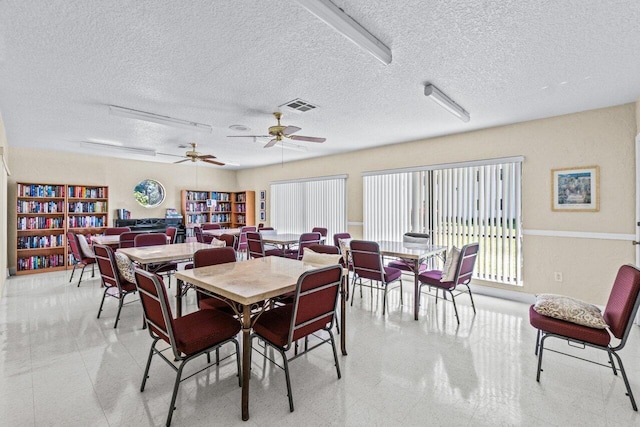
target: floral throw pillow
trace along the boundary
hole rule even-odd
[[[121,276],[127,281],[131,283],[135,283],[134,266],[130,259],[122,253],[116,251],[115,258],[118,270]]]
[[[533,308],[536,312],[542,315],[597,329],[604,329],[608,327],[603,317],[599,308],[594,305],[573,298],[552,294],[541,294],[537,296],[536,302]]]

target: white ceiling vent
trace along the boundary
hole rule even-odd
[[[305,101],[298,98],[279,106],[279,107],[288,109],[288,110],[301,113],[311,111],[319,107],[306,101]]]

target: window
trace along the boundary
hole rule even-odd
[[[517,285],[522,283],[522,264],[521,241],[522,234],[521,207],[521,166],[523,157],[512,158],[425,167],[391,171],[370,172],[363,174],[364,237],[371,240],[401,240],[404,233],[408,231],[430,233],[433,244],[459,247],[472,242],[480,242],[480,251],[475,270],[475,278]]]
[[[270,184],[271,204],[271,225],[280,233],[298,233],[309,232],[315,227],[324,227],[328,229],[327,236],[330,240],[333,234],[346,231],[346,175],[300,180],[276,182]]]

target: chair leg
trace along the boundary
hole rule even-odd
[[[110,288],[105,288],[102,299],[97,316],[98,320],[100,318],[101,312],[103,308],[104,301],[105,301],[107,290]]]
[[[608,350],[609,354],[615,356],[618,362],[619,367],[627,390],[627,396],[629,396],[632,406],[633,410],[637,412],[638,411],[636,403],[629,383],[623,364],[621,359],[616,352],[612,351],[613,350]]]
[[[339,363],[335,341],[334,337],[331,331],[327,330],[330,336],[331,343],[334,356],[334,359],[337,372],[338,379],[342,378],[341,377],[341,373]]]
[[[143,380],[141,386],[140,391],[143,392],[146,384],[146,380],[148,379],[148,375],[152,358],[154,354],[155,350],[155,345],[157,344],[158,340],[159,339],[154,339],[150,349],[149,355],[146,366],[145,371],[143,376]]]
[[[174,385],[173,393],[170,406],[168,415],[166,425],[168,427],[170,426],[173,412],[176,408],[175,407],[175,403],[180,384],[181,374],[185,364],[184,360],[180,365],[177,371],[176,378]]]
[[[618,376],[617,375],[617,370],[610,351],[608,351],[609,361],[613,371],[614,375]]]
[[[350,305],[353,306],[355,291],[356,282],[356,278],[355,273],[352,282],[351,302]],[[362,295],[361,296],[362,298]]]
[[[453,294],[453,292],[449,291],[449,292],[451,296],[453,305],[456,318],[458,324],[459,326],[460,322],[457,307],[455,302],[455,298]]]
[[[220,351],[219,353],[220,348],[218,346],[216,349],[216,365],[220,366],[219,365],[220,359]]]
[[[92,266],[92,276],[90,277],[94,278],[95,276],[95,263],[93,263]]]
[[[77,264],[74,264],[73,266],[72,273],[69,280],[69,283],[71,283],[77,266]]]
[[[123,307],[124,297],[124,295],[120,295],[119,300],[118,298],[119,304],[118,309],[114,326],[114,328],[117,328],[122,307]]]
[[[383,291],[383,313],[382,311],[383,316],[385,315],[387,303],[387,296],[388,286],[385,284]]]
[[[541,336],[541,331],[542,330],[538,329],[536,339],[535,352],[533,353],[537,356],[538,354],[540,342]]]
[[[237,339],[234,343],[236,350],[236,352],[237,374],[239,383],[239,387],[242,387],[242,374],[240,358],[240,348]],[[249,352],[252,353],[252,351]]]
[[[544,335],[543,335],[541,339],[540,339],[538,355],[538,363],[536,381],[540,383],[540,375],[542,371],[543,371],[541,367],[542,365],[542,359],[544,347],[544,340],[548,337]]]
[[[79,287],[83,276],[84,271],[86,267],[86,265],[83,265],[80,275],[80,276],[77,287]]]
[[[294,407],[293,402],[291,386],[289,369],[288,364],[288,360],[284,351],[278,348],[277,350],[279,351],[283,359],[283,365],[285,373],[287,389],[288,398],[289,402],[290,412],[294,412]]]
[[[474,314],[476,314],[476,311],[474,302],[473,298],[472,293],[468,284],[464,285],[467,287],[470,298],[471,301]]]

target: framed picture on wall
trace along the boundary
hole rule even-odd
[[[260,221],[266,221],[266,213],[263,209],[261,212],[260,210]]]
[[[264,211],[265,209],[265,201],[261,201],[260,204],[260,210]]]
[[[595,212],[599,211],[599,166],[587,166],[585,167],[579,167],[559,169],[553,169],[551,172],[551,187],[552,198],[551,205],[552,211],[585,212]]]
[[[262,201],[266,200],[266,190],[261,190],[260,193],[260,200]]]

